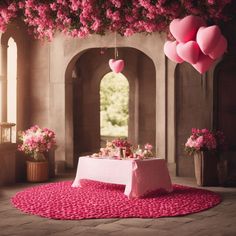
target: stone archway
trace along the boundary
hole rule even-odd
[[[80,154],[98,151],[100,147],[100,103],[99,90],[100,82],[103,76],[110,71],[108,64],[108,60],[113,57],[114,49],[106,49],[104,54],[100,56],[100,49],[95,48],[87,50],[77,59],[74,70],[74,77],[72,82],[73,92],[73,110],[74,158],[74,162],[77,162],[77,158]],[[152,60],[139,50],[132,48],[119,48],[119,54],[122,59],[124,59],[126,64],[123,73],[128,79],[130,85],[129,106],[129,140],[134,143],[144,144],[148,142],[152,143],[155,147],[156,139],[156,104],[155,100],[156,94],[156,89],[155,68]]]
[[[75,67],[77,60],[91,48],[114,48],[114,34],[107,34],[103,37],[96,35],[92,35],[84,40],[67,38],[62,34],[57,34],[57,35],[51,44],[46,47],[49,61],[48,73],[49,89],[50,97],[49,101],[48,126],[57,132],[57,140],[58,146],[55,152],[56,161],[65,163],[67,167],[74,167],[73,132],[73,108],[72,104],[73,98],[73,80],[76,76]],[[162,50],[165,39],[164,35],[157,33],[150,35],[138,34],[129,38],[117,36],[117,47],[119,48],[124,47],[137,49],[148,57],[152,62],[155,69],[155,76],[156,84],[155,88],[156,94],[155,100],[156,106],[155,122],[156,130],[155,136],[156,144],[156,153],[158,157],[165,159],[173,160],[173,152],[167,152],[167,103],[166,99],[167,93],[166,89],[167,84],[166,75],[167,77],[165,56],[163,50]],[[140,73],[145,75],[145,71],[141,71],[142,67],[140,63]],[[128,78],[136,75],[124,75]],[[173,138],[173,136],[169,136],[168,140]],[[100,78],[106,73],[101,73]],[[171,116],[168,120],[174,120]],[[128,71],[126,73],[132,74],[132,72]],[[136,61],[137,57],[132,59]],[[173,75],[171,71],[169,75]]]

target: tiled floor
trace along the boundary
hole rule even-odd
[[[211,187],[207,189],[217,192],[222,196],[223,200],[221,204],[209,210],[198,213],[180,217],[172,217],[153,219],[138,219],[134,218],[124,219],[109,219],[68,221],[52,220],[22,213],[18,210],[11,206],[10,199],[16,192],[30,186],[30,184],[15,184],[17,185],[6,187],[2,187],[0,191],[0,236],[8,235],[11,236],[17,235],[28,236],[54,235],[61,236],[79,235],[86,236],[106,235],[111,236],[148,236],[152,235],[177,236],[187,236],[191,235],[198,236],[205,236],[209,235],[220,236],[236,236],[236,188]],[[196,186],[194,179],[182,178],[173,177],[171,182],[192,186]],[[64,177],[57,178],[52,181],[72,179],[73,175],[65,175]]]

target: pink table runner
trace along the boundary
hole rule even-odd
[[[87,179],[116,184],[121,184],[126,185],[124,194],[128,196],[128,198],[135,198],[140,197],[144,195],[149,192],[159,189],[163,189],[169,192],[173,191],[172,190],[172,185],[171,181],[165,160],[156,158],[150,159],[141,160],[135,159],[130,159],[118,160],[106,158],[102,158],[80,157],[79,160],[77,170],[76,177],[71,187],[80,187],[80,179]]]

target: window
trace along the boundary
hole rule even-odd
[[[17,99],[17,46],[13,38],[10,38],[8,42],[7,61],[7,122],[14,123],[16,123],[17,113],[16,115],[17,109],[17,103],[16,105]],[[12,132],[12,142],[16,142],[16,127],[13,127]]]

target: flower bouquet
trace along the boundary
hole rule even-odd
[[[119,159],[128,157],[132,157],[132,155],[133,155],[131,150],[132,144],[128,142],[128,140],[126,139],[118,138],[116,139],[111,142],[114,148],[114,156],[115,156]]]
[[[144,145],[144,150],[140,148],[140,145],[135,145],[137,146],[132,145],[127,139],[119,138],[113,140],[106,143],[106,147],[102,148],[100,148],[100,152],[99,153],[95,153],[91,156],[94,157],[98,157],[96,158],[103,157],[109,157],[119,159],[128,158],[132,158],[143,159],[153,157],[153,155],[152,151],[153,147],[152,145],[148,143]]]
[[[33,158],[34,161],[44,161],[45,159],[43,153],[48,151],[55,146],[56,143],[55,138],[55,133],[51,130],[47,128],[42,128],[42,130],[39,126],[35,125],[28,129],[28,130],[20,132],[19,135],[20,144],[18,146],[18,150],[23,152],[29,155]]]
[[[214,186],[218,184],[218,174],[217,167],[219,160],[217,153],[220,150],[224,148],[225,144],[225,138],[222,132],[218,131],[217,132],[213,132],[207,129],[199,129],[193,128],[191,136],[187,140],[185,144],[185,152],[189,155],[194,157],[194,166],[196,179],[198,185],[203,186]]]
[[[198,129],[194,128],[193,127],[191,136],[188,138],[186,143],[185,144],[185,150],[187,154],[192,155],[197,152],[202,151],[212,150],[216,150],[217,146],[217,143],[216,138],[213,132],[212,132],[207,129]]]

